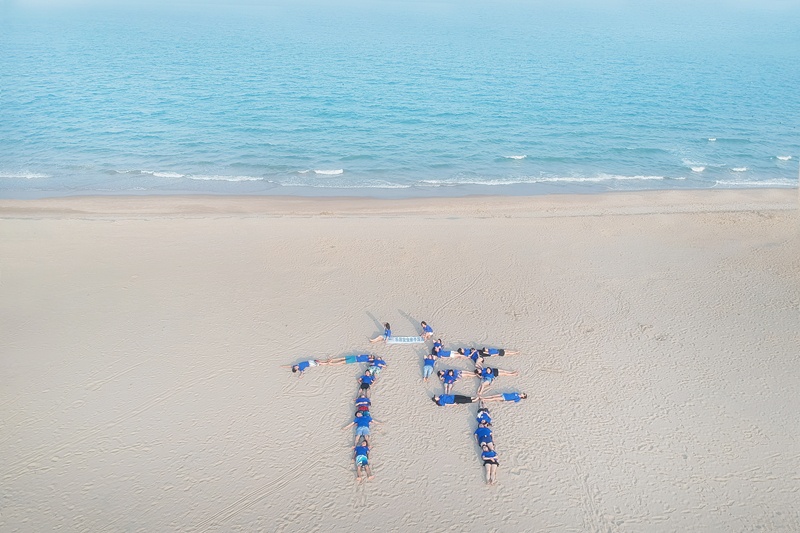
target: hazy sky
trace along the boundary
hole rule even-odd
[[[68,7],[89,6],[108,7],[119,6],[140,7],[145,5],[160,6],[164,5],[190,7],[213,6],[217,7],[252,6],[294,6],[306,4],[319,4],[331,7],[342,6],[356,7],[360,5],[373,7],[383,5],[397,8],[406,5],[410,8],[426,5],[445,5],[454,6],[479,5],[489,9],[496,5],[554,8],[569,7],[583,7],[589,9],[646,9],[650,7],[662,10],[668,7],[679,9],[687,8],[704,10],[709,9],[781,10],[797,10],[800,6],[800,0],[611,0],[422,0],[0,0],[0,4],[13,7]]]

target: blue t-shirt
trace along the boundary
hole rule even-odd
[[[481,412],[476,418],[476,419],[480,424],[480,422],[484,422],[491,423],[491,418],[489,414],[485,412]]]
[[[355,404],[356,406],[367,405],[371,405],[371,401],[369,398],[363,397],[359,397],[355,400]]]
[[[428,366],[433,367],[435,364],[435,356],[432,355],[434,354],[429,354],[431,355],[426,356],[424,360],[424,366]]]
[[[355,421],[357,427],[369,427],[370,423],[371,423],[372,419],[370,416],[365,414],[366,415],[360,416],[356,416],[354,419],[354,423]]]
[[[474,433],[477,435],[480,442],[491,442],[492,438],[492,432],[491,428],[485,427],[478,427]]]
[[[487,450],[489,451],[483,451],[481,455],[482,459],[486,460],[487,459],[493,459],[497,457],[497,453],[496,452],[492,450]]]
[[[440,357],[450,357],[453,352],[452,351],[448,351],[440,350],[437,355]]]
[[[369,357],[371,357],[367,354],[363,354],[361,355],[357,355],[356,358],[356,362],[361,363],[369,362]]]
[[[355,455],[357,456],[359,455],[368,456],[369,452],[369,450],[368,446],[362,446],[364,445],[360,446],[355,447]]]
[[[430,325],[426,324],[423,328],[423,331],[427,333],[433,333],[433,329],[432,328]]]
[[[443,380],[445,384],[452,384],[456,382],[460,376],[460,371],[455,370],[451,375],[449,372],[444,373]]]
[[[371,385],[374,381],[374,377],[372,375],[368,375],[364,374],[366,375],[361,376],[361,383],[363,384],[367,384]]]
[[[433,344],[433,348],[434,350],[442,347],[442,343],[435,341]]]
[[[384,336],[386,337],[390,337],[391,335],[391,330],[389,328],[385,328]]]
[[[485,380],[491,380],[495,378],[494,373],[492,369],[488,367],[487,367],[483,369],[482,368],[481,377]]]
[[[508,401],[519,402],[521,398],[520,397],[519,393],[514,392],[516,393],[503,393],[503,397],[505,401]]]
[[[499,349],[489,348],[486,352],[490,355],[498,355],[499,353]]]
[[[371,362],[371,366],[382,367],[386,366],[386,362],[382,359],[377,357]]]
[[[455,403],[454,395],[444,394],[439,396],[438,404],[441,406]]]

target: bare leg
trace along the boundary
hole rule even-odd
[[[490,467],[490,480],[491,478],[490,484],[494,485],[497,481],[497,466],[498,465],[494,464],[493,465],[489,465]]]
[[[371,344],[372,343],[375,343],[383,341],[385,341],[385,337],[384,335],[380,335],[380,336],[370,339]]]
[[[491,484],[491,465],[489,464],[485,464],[486,482],[487,484]]]
[[[370,480],[374,479],[374,475],[372,473],[371,468],[369,465],[365,465],[364,468],[368,477],[366,478],[369,480]]]
[[[362,481],[362,467],[361,465],[357,465],[357,481],[360,482]]]
[[[481,401],[485,403],[486,402],[505,401],[501,393],[496,395],[483,397],[482,396]]]

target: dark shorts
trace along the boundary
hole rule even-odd
[[[370,384],[366,383],[362,383],[360,387],[361,390],[367,390],[370,388]]]
[[[473,401],[471,397],[463,395],[454,395],[454,403],[457,404],[464,404],[473,403]]]
[[[483,464],[485,465],[483,466],[490,465],[495,465],[499,466],[499,462],[495,459],[484,459]]]
[[[499,349],[498,352],[497,356],[504,356],[505,354],[505,350],[503,349]]]

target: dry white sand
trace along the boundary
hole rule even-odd
[[[100,198],[0,202],[0,531],[617,531],[800,531],[800,246],[796,190],[757,191],[673,192],[587,196],[392,201],[226,198]],[[388,320],[396,335],[415,334],[420,320],[427,320],[448,346],[483,345],[522,350],[522,355],[498,360],[498,366],[522,374],[498,379],[491,392],[526,391],[531,398],[518,404],[493,404],[494,432],[501,464],[497,486],[486,486],[473,438],[475,406],[436,407],[429,399],[442,385],[421,383],[422,346],[373,346],[366,341]],[[357,485],[351,458],[352,430],[340,431],[351,420],[359,370],[355,365],[313,368],[301,380],[280,366],[305,359],[366,352],[384,354],[390,365],[373,392],[373,415],[384,423],[374,434],[372,458],[376,479]],[[458,382],[454,391],[472,395],[478,382]],[[470,368],[465,359],[446,366]]]

